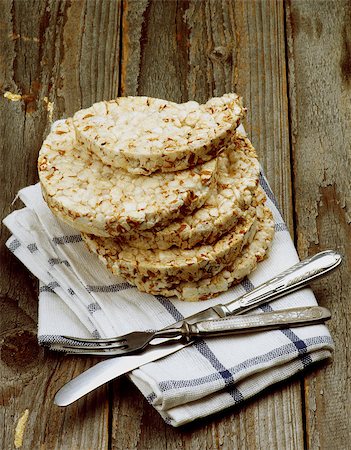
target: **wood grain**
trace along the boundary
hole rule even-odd
[[[281,2],[270,1],[260,2],[234,1],[185,2],[179,1],[138,1],[124,2],[122,49],[121,89],[122,95],[140,95],[161,96],[179,102],[193,99],[202,103],[212,96],[234,91],[241,94],[248,109],[246,128],[256,148],[289,227],[293,230],[288,111],[287,82],[285,59],[284,10]]]
[[[351,136],[350,126],[351,120],[351,4],[346,1],[331,2],[325,1],[300,1],[287,3],[287,22],[289,58],[289,75],[294,172],[295,204],[297,223],[297,242],[299,254],[303,257],[326,248],[333,248],[344,254],[344,262],[338,272],[315,284],[315,291],[320,303],[331,309],[333,317],[330,328],[336,346],[334,363],[309,375],[305,380],[306,410],[306,445],[312,449],[343,449],[350,448],[351,432],[351,418],[349,406],[351,402],[350,367],[350,330],[348,319],[351,314],[350,298],[351,240],[351,198],[350,194],[351,152],[350,148]]]
[[[1,219],[19,204],[10,205],[19,188],[37,181],[36,162],[38,151],[52,120],[70,115],[75,111],[96,101],[123,95],[151,95],[178,101],[201,100],[233,90],[243,95],[249,111],[245,126],[259,154],[291,232],[295,230],[299,252],[302,257],[324,248],[334,248],[346,254],[342,269],[314,286],[320,303],[331,308],[334,316],[330,326],[336,345],[335,362],[307,375],[269,390],[244,405],[179,429],[169,427],[128,380],[121,379],[65,409],[56,408],[52,402],[53,395],[62,384],[93,364],[93,360],[60,357],[45,351],[36,345],[37,301],[37,282],[3,246],[9,232],[1,227],[0,266],[0,378],[0,441],[3,448],[13,448],[16,423],[27,408],[29,412],[22,449],[170,449],[314,449],[348,449],[351,436],[349,344],[350,288],[350,178],[351,8],[346,0],[334,2],[315,0],[274,1],[220,0],[211,1],[111,0],[0,0],[0,114],[1,152],[0,177],[3,188],[0,203]],[[2,95],[7,91],[20,95],[20,101],[12,101]],[[52,103],[53,111],[48,110],[48,102]]]
[[[282,2],[217,1],[213,2],[183,1],[164,2],[140,0],[123,2],[121,89],[122,95],[147,95],[181,102],[193,99],[202,102],[213,96],[236,90],[243,95],[249,109],[246,127],[256,145],[289,225],[293,229],[292,211],[287,86],[285,58],[284,15]],[[163,423],[159,416],[127,381],[114,382],[114,404],[112,422],[112,449],[203,449],[236,448],[245,449],[274,448],[295,449],[303,447],[303,425],[301,401],[301,382],[296,380],[235,411],[230,411],[218,418],[202,421],[200,426],[196,424],[181,430],[172,429]]]
[[[37,182],[36,162],[38,151],[50,125],[50,113],[47,107],[49,101],[53,103],[53,119],[70,115],[76,110],[97,100],[108,99],[117,95],[119,86],[119,39],[120,3],[116,1],[43,1],[39,0],[13,1],[1,0],[0,5],[0,110],[1,156],[0,173],[2,190],[0,207],[1,219],[20,204],[10,205],[19,188]],[[54,393],[63,383],[93,364],[93,360],[58,357],[39,348],[36,341],[37,305],[37,283],[3,245],[9,234],[3,226],[1,230],[0,341],[1,346],[0,363],[1,388],[0,399],[0,440],[2,448],[11,449],[14,445],[14,433],[17,422],[25,410],[29,409],[29,416],[25,431],[22,449],[41,449],[107,448],[109,407],[105,388],[67,409],[60,409],[52,403]],[[20,95],[20,101],[12,101],[2,95],[7,91]],[[102,32],[105,39],[99,39]]]

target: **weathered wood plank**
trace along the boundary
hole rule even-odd
[[[124,2],[121,89],[122,95],[140,95],[161,96],[178,102],[193,99],[203,102],[214,95],[221,95],[234,90],[242,95],[248,110],[246,128],[257,150],[291,231],[293,227],[291,200],[291,185],[286,67],[285,62],[284,12],[281,2],[213,1],[208,2],[156,1],[141,0]]]
[[[285,383],[267,391],[247,402],[243,407],[224,412],[207,418],[178,429],[165,425],[161,418],[141,395],[139,391],[125,379],[113,382],[113,398],[114,402],[112,424],[112,448],[117,450],[132,449],[140,450],[177,449],[195,450],[202,449],[233,449],[237,450],[272,449],[303,449],[302,432],[295,432],[303,425],[300,419],[301,405],[301,400],[295,392],[300,383],[298,379],[289,383]]]
[[[148,95],[178,101],[196,100],[204,101],[212,96],[235,90],[242,94],[249,109],[247,123],[247,129],[256,146],[286,218],[292,230],[292,220],[287,87],[285,57],[284,14],[282,2],[212,1],[208,2],[156,1],[141,0],[123,2],[121,91],[123,95]],[[134,388],[125,381],[114,382],[114,405],[112,423],[112,447],[118,449],[187,449],[232,448],[249,449],[274,448],[295,449],[303,447],[303,435],[300,381],[295,381],[260,397],[242,408],[188,427],[186,431],[175,430],[166,425]]]
[[[351,424],[350,405],[351,401],[350,368],[350,328],[348,322],[351,313],[350,298],[350,280],[351,258],[350,244],[351,234],[351,198],[350,193],[351,153],[350,149],[351,137],[350,125],[351,121],[351,5],[346,1],[331,2],[327,1],[295,1],[287,3],[287,17],[290,97],[291,107],[295,192],[295,207],[297,219],[297,243],[300,256],[305,256],[326,248],[335,248],[345,255],[342,267],[334,274],[316,284],[315,291],[320,303],[332,309],[333,318],[329,326],[336,345],[335,358],[332,364],[308,376],[305,381],[306,393],[307,447],[313,449],[350,448]]]
[[[108,99],[117,95],[119,82],[119,39],[120,5],[119,1],[41,1],[37,0],[15,1],[1,0],[0,5],[0,113],[1,155],[0,174],[2,186],[6,186],[1,195],[1,219],[12,210],[11,203],[18,189],[37,181],[36,160],[43,139],[48,131],[51,119],[47,102],[52,102],[54,119],[69,115],[78,109],[100,99]],[[24,435],[23,449],[45,448],[51,449],[96,448],[103,449],[108,447],[108,401],[105,388],[67,409],[60,409],[52,403],[54,392],[65,382],[92,364],[92,360],[58,357],[39,348],[36,342],[37,300],[37,283],[3,245],[8,236],[8,231],[2,226],[1,233],[0,338],[1,349],[0,360],[1,391],[0,396],[0,440],[2,448],[13,448],[16,423],[25,410],[29,409],[29,416]],[[2,95],[7,91],[20,95],[19,101],[12,101]]]

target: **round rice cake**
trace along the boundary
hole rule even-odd
[[[225,235],[213,245],[199,245],[191,249],[172,248],[167,250],[143,250],[124,245],[122,246],[110,238],[104,238],[82,233],[83,238],[89,249],[98,255],[110,269],[115,274],[133,282],[136,279],[150,283],[162,283],[165,287],[184,281],[197,281],[204,277],[213,276],[234,261],[249,238],[255,234],[257,221],[255,208],[252,208],[242,217],[233,230]]]
[[[217,158],[188,170],[168,173],[156,173],[150,176],[133,175],[122,169],[117,169],[105,164],[93,153],[88,151],[76,142],[72,120],[68,119],[57,125],[44,142],[39,155],[38,164],[39,176],[45,200],[54,213],[77,230],[102,236],[116,236],[134,229],[145,230],[158,225],[164,226],[181,215],[185,215],[202,206],[209,196],[215,185],[217,170]]]
[[[229,146],[218,157],[218,166],[217,185],[202,207],[191,214],[182,218],[159,230],[152,229],[140,232],[136,231],[123,235],[120,242],[127,242],[130,246],[143,249],[160,249],[165,250],[173,246],[188,249],[200,243],[210,244],[215,242],[224,234],[233,228],[246,209],[251,206],[257,206],[265,201],[265,195],[261,188],[257,187],[259,182],[259,165],[255,150],[248,138],[238,133],[233,137]]]
[[[88,150],[93,152],[106,164],[119,168],[123,168],[131,173],[146,175],[156,171],[169,172],[183,170],[214,158],[224,149],[245,113],[241,98],[236,94],[232,93],[216,98],[212,98],[206,104],[201,105],[194,101],[181,104],[155,98],[145,97],[121,97],[114,100],[96,103],[89,108],[78,111],[73,118],[77,139],[85,145]]]
[[[132,284],[136,286],[140,291],[155,295],[162,295],[166,297],[176,297],[180,300],[185,301],[200,301],[208,299],[228,290],[233,285],[237,284],[243,279],[256,269],[258,262],[262,261],[267,255],[271,245],[274,235],[274,224],[272,215],[269,209],[266,207],[259,213],[256,234],[250,236],[238,257],[234,261],[221,271],[214,276],[204,277],[196,282],[182,282],[170,286],[158,280],[142,280],[138,278],[127,280]]]

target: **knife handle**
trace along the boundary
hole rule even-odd
[[[223,317],[234,314],[236,315],[245,313],[245,312],[271,300],[275,299],[294,291],[308,284],[313,280],[326,274],[335,268],[341,263],[342,259],[341,255],[336,252],[331,250],[327,250],[319,253],[296,264],[290,268],[284,271],[272,279],[260,285],[251,291],[245,294],[241,297],[225,305],[217,305],[214,308],[222,318]]]
[[[193,324],[184,324],[186,329],[185,334],[188,339],[196,337],[208,337],[219,336],[229,334],[238,334],[286,328],[291,327],[305,326],[324,322],[332,316],[327,308],[316,306],[311,307],[303,307],[265,313],[254,315],[232,316],[222,319],[209,320]]]

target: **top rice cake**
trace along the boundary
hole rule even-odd
[[[146,230],[158,224],[167,224],[181,215],[188,214],[202,206],[210,194],[216,181],[217,159],[184,171],[168,173],[159,172],[149,176],[133,175],[122,169],[117,169],[105,164],[93,153],[77,144],[72,120],[68,119],[57,125],[44,142],[39,155],[38,168],[43,195],[48,205],[57,216],[78,230],[100,236],[118,236],[133,229]]]
[[[147,97],[122,97],[115,100],[99,102],[89,108],[79,111],[74,115],[73,120],[77,138],[88,150],[93,152],[106,164],[119,168],[123,168],[132,174],[142,174],[146,175],[156,171],[169,172],[187,169],[217,156],[226,146],[245,113],[241,99],[237,94],[232,93],[216,98],[212,98],[205,104],[201,105],[193,101],[181,104],[159,99]]]

